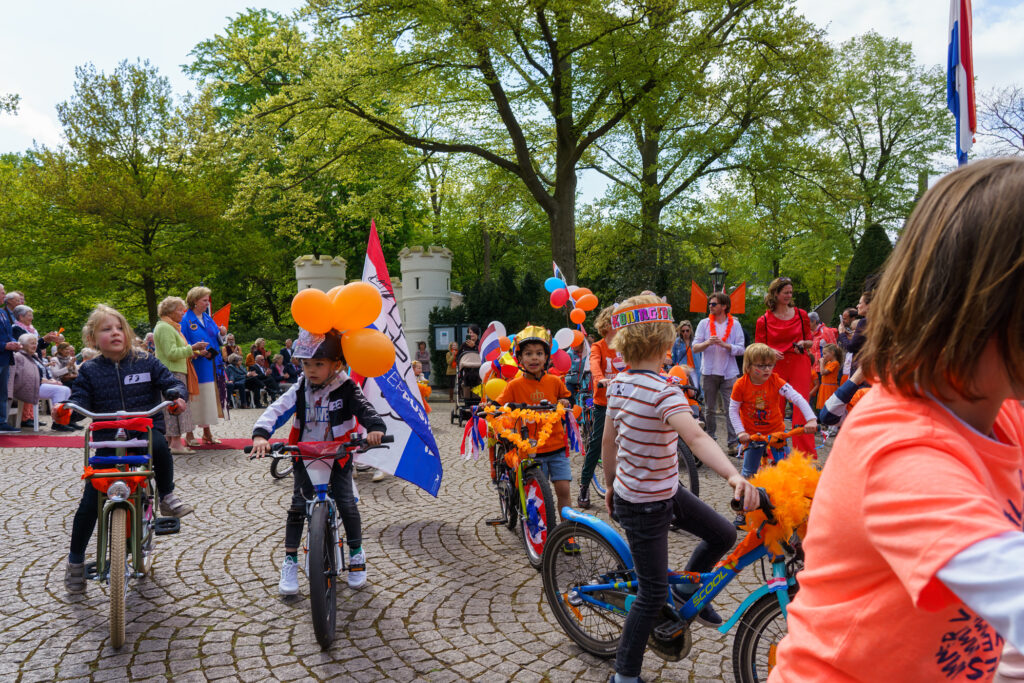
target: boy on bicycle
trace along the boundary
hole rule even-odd
[[[497,399],[498,404],[517,403],[537,404],[544,400],[553,404],[560,403],[568,409],[570,394],[562,379],[546,372],[550,358],[551,340],[550,333],[542,327],[529,325],[516,335],[514,354],[521,371],[520,375],[510,381]],[[561,424],[557,423],[552,426],[549,437],[539,445],[535,458],[555,489],[558,509],[570,505],[571,470],[567,452],[567,440]],[[530,436],[535,439],[537,435],[535,425]]]
[[[744,375],[735,382],[732,391],[729,412],[729,418],[740,443],[745,446],[742,469],[743,478],[748,478],[757,472],[766,446],[765,442],[751,443],[750,434],[764,435],[785,431],[784,417],[780,408],[779,395],[783,397],[801,411],[806,420],[805,429],[806,433],[813,433],[817,427],[816,416],[808,402],[780,376],[774,373],[776,354],[772,348],[764,344],[754,342],[744,351]],[[775,460],[783,459],[789,452],[788,447],[776,448],[772,447],[772,454]],[[743,514],[737,515],[737,523],[743,523]]]
[[[293,350],[293,358],[301,360],[303,376],[265,410],[254,426],[252,455],[265,456],[270,450],[269,437],[294,414],[294,421],[287,442],[344,441],[361,426],[367,431],[366,440],[370,446],[380,445],[387,426],[363,395],[359,387],[346,373],[340,334],[332,330],[324,335],[313,335],[302,329]],[[353,464],[350,458],[343,466],[334,463],[329,487],[344,526],[350,554],[348,585],[354,589],[366,583],[366,559],[361,544],[361,522],[353,486]],[[297,554],[306,515],[306,501],[314,497],[314,489],[302,461],[297,459],[293,472],[294,482],[292,502],[288,511],[285,532],[285,557],[278,589],[281,595],[295,595],[298,591],[298,571]]]
[[[670,306],[654,295],[640,295],[626,300],[612,311],[609,324],[616,332],[610,346],[621,353],[629,368],[618,374],[608,387],[608,410],[602,438],[603,468],[608,490],[606,500],[607,509],[625,531],[635,565],[638,584],[637,597],[628,613],[616,655],[613,683],[634,683],[638,678],[649,637],[668,599],[668,531],[671,523],[702,538],[684,570],[707,573],[735,542],[736,532],[730,522],[679,484],[677,442],[681,436],[698,458],[726,480],[747,509],[755,508],[758,498],[757,490],[744,480],[714,440],[704,432],[692,416],[690,406],[679,385],[659,375],[665,353],[676,338]],[[721,625],[722,618],[708,604],[696,619],[709,626]]]

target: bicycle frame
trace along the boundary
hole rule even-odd
[[[344,540],[344,534],[340,532],[339,517],[336,504],[333,497],[329,495],[329,484],[332,470],[335,462],[335,458],[328,458],[298,455],[293,457],[302,461],[314,489],[314,498],[306,500],[306,513],[307,529],[316,505],[328,505],[328,516],[335,531],[335,566],[340,571],[345,569],[344,554],[341,550]],[[308,575],[308,548],[304,548],[305,552],[305,570]]]
[[[669,591],[668,603],[683,621],[689,622],[725,588],[741,571],[768,554],[768,550],[759,542],[755,545],[748,539],[758,540],[755,534],[749,534],[742,543],[711,572],[703,573],[670,571],[667,578],[670,585],[689,585],[696,584],[700,586],[691,598],[681,605],[677,605],[673,591]],[[728,633],[750,605],[766,593],[775,592],[785,616],[789,602],[788,587],[796,584],[795,578],[787,575],[785,556],[772,556],[773,578],[765,585],[752,592],[729,619],[718,630],[722,633]],[[624,606],[620,607],[600,599],[594,595],[604,591],[618,591],[635,590],[638,585],[637,579],[613,580],[603,583],[578,586],[573,597],[602,609],[625,616],[635,600],[635,595],[627,595]],[[605,538],[619,554],[628,573],[633,571],[634,563],[627,543],[609,524],[591,515],[576,511],[567,506],[562,509],[563,520],[589,527]]]

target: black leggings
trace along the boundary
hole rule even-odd
[[[339,515],[343,524],[349,548],[354,550],[361,547],[361,520],[355,497],[353,482],[353,464],[351,459],[342,467],[335,463],[332,468],[329,484],[329,491],[337,506]],[[293,472],[294,481],[292,503],[288,511],[285,533],[285,550],[299,547],[306,514],[306,501],[314,498],[314,488],[304,465],[301,460],[296,463]]]
[[[81,499],[73,521],[69,558],[72,563],[80,563],[84,561],[84,555],[98,519],[98,493],[91,483],[86,481]],[[174,491],[173,458],[163,433],[155,429],[152,432],[153,451],[152,462],[156,483],[161,497]],[[98,449],[94,455],[115,455],[114,449]]]

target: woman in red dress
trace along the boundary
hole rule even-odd
[[[765,297],[766,313],[757,319],[755,329],[755,341],[768,345],[775,351],[777,359],[775,372],[786,381],[804,398],[808,399],[811,386],[811,362],[806,352],[812,345],[810,324],[807,312],[792,305],[793,291],[792,281],[788,278],[776,278],[770,285]],[[814,436],[810,434],[802,434],[793,437],[793,447],[797,450],[811,454],[817,454]],[[800,411],[793,410],[793,428],[804,424],[805,420]],[[784,411],[785,398],[779,397]]]

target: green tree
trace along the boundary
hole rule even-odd
[[[835,74],[816,111],[820,131],[815,144],[835,155],[844,175],[823,179],[822,184],[845,185],[855,197],[860,219],[856,229],[849,234],[851,245],[856,243],[861,227],[875,223],[897,230],[909,214],[915,199],[918,173],[931,167],[933,157],[947,149],[952,135],[952,122],[945,105],[945,76],[940,66],[924,67],[916,63],[910,43],[869,32],[843,43],[836,52],[833,66]]]
[[[845,309],[856,305],[863,291],[865,280],[872,275],[880,272],[882,267],[892,250],[892,244],[883,227],[878,224],[872,224],[866,228],[854,253],[840,291],[837,307],[837,317]]]
[[[43,149],[38,152],[38,172],[34,178],[38,191],[76,227],[75,236],[67,241],[81,269],[99,274],[111,285],[139,293],[150,324],[157,322],[158,293],[213,268],[219,246],[218,218],[223,209],[217,198],[218,179],[213,176],[196,176],[191,173],[189,150],[193,140],[185,124],[189,116],[175,105],[168,81],[146,62],[132,64],[124,60],[110,75],[98,71],[91,64],[76,69],[75,95],[57,108],[66,144],[55,150]]]

